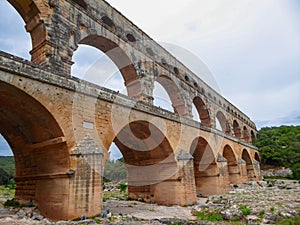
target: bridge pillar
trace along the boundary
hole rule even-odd
[[[177,157],[177,161],[172,161],[157,165],[151,168],[151,173],[145,171],[141,168],[134,166],[128,166],[128,194],[130,198],[139,200],[143,200],[146,202],[150,202],[154,201],[160,205],[187,205],[192,204],[196,202],[196,193],[195,182],[193,176],[193,165],[192,156],[187,153],[180,153]],[[163,179],[159,180],[159,178],[167,178]]]
[[[238,161],[238,166],[240,173],[240,177],[239,181],[241,182],[237,183],[238,184],[247,183],[249,179],[248,180],[247,168],[246,161],[242,160],[244,159],[239,158]]]
[[[262,178],[261,170],[260,169],[260,165],[259,161],[258,161],[254,159],[253,161],[254,175],[255,173],[256,180],[261,180]]]
[[[210,195],[221,194],[227,193],[230,188],[229,174],[228,173],[227,162],[220,162],[216,163],[213,163],[208,166],[207,167],[204,171],[196,171],[195,176],[197,191],[197,195],[205,196],[205,197]]]
[[[102,197],[102,180],[103,156],[103,152],[91,137],[88,135],[83,139],[71,153],[71,168],[74,168],[74,170],[70,170],[69,174],[70,178],[69,182],[70,182],[68,217],[68,219],[72,219],[77,218],[83,216],[81,215],[92,216],[97,215],[101,213]]]

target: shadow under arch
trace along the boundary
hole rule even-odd
[[[215,156],[212,149],[209,144],[203,137],[198,137],[193,140],[190,151],[194,158],[194,174],[195,178],[196,188],[197,195],[204,196],[208,196],[213,194],[217,194],[220,192],[218,182],[219,184],[219,175],[220,175]]]
[[[261,159],[258,153],[256,151],[254,157],[254,158],[257,162],[261,163]]]
[[[234,153],[233,149],[228,145],[226,145],[223,150],[223,156],[227,161],[228,170],[229,180],[231,184],[238,184],[240,179],[240,173],[238,165],[238,162],[235,154]]]
[[[230,129],[229,124],[224,114],[220,111],[218,111],[216,115],[216,119],[219,121],[222,131],[228,135],[230,134]]]
[[[102,36],[98,35],[90,35],[80,40],[78,44],[82,44],[87,45],[94,47],[98,49],[107,55],[115,64],[118,68],[125,82],[125,85],[127,89],[128,96],[136,98],[141,99],[142,88],[138,77],[137,72],[131,60],[122,48],[121,48],[114,42]]]
[[[251,159],[250,155],[246,149],[243,149],[242,154],[242,158],[246,163],[246,168],[248,180],[253,180],[251,179],[255,178],[255,175],[254,170],[253,163]]]
[[[169,76],[165,75],[160,75],[156,80],[166,91],[172,103],[172,106],[174,110],[174,112],[180,115],[187,115],[187,111],[185,106],[185,102],[183,97],[179,88],[176,84]]]
[[[142,199],[147,202],[155,201],[159,204],[168,205],[174,204],[176,200],[176,186],[174,182],[170,182],[178,172],[178,168],[173,150],[169,142],[163,133],[156,126],[149,122],[140,120],[132,122],[122,128],[113,141],[121,152],[123,156],[128,176],[128,194],[131,199]]]
[[[254,131],[252,129],[250,133],[251,137],[251,142],[253,143],[256,137]]]
[[[15,160],[16,173],[15,180],[17,185],[15,198],[22,203],[26,204],[31,201],[38,206],[42,214],[49,218],[53,218],[62,217],[64,206],[68,200],[62,188],[68,186],[69,180],[66,174],[69,167],[69,153],[62,130],[50,112],[38,101],[21,90],[7,83],[0,81],[0,132],[11,147]],[[57,206],[57,199],[59,199],[61,204]],[[61,185],[52,185],[58,183]]]
[[[246,126],[244,126],[243,129],[243,137],[244,141],[249,143],[250,141],[250,137],[249,132]]]
[[[193,104],[194,104],[197,110],[200,120],[202,124],[211,125],[211,120],[209,112],[204,102],[200,97],[196,96],[193,100]]]
[[[241,139],[241,129],[238,122],[235,120],[233,122],[233,126],[234,134],[236,138]]]

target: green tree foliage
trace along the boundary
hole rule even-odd
[[[300,179],[300,126],[283,126],[279,127],[270,127],[263,128],[259,131],[257,139],[254,140],[254,145],[261,149],[262,163],[266,165],[283,166],[289,168],[293,171],[294,178]]]
[[[115,161],[110,161],[108,160],[105,165],[104,174],[104,179],[110,181],[117,181],[126,180],[127,176],[127,172],[123,158],[122,158]]]

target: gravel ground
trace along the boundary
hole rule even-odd
[[[268,181],[250,182],[242,185],[234,186],[229,194],[198,199],[198,203],[193,206],[185,207],[175,206],[169,207],[152,204],[148,204],[136,201],[124,201],[110,200],[103,203],[103,210],[110,210],[109,218],[104,218],[96,217],[96,219],[77,222],[71,221],[50,222],[42,217],[35,208],[13,209],[7,209],[0,206],[0,224],[17,225],[29,225],[33,224],[56,225],[103,224],[131,224],[129,225],[150,224],[156,225],[163,224],[245,224],[278,224],[282,219],[295,217],[300,215],[300,184],[296,181],[289,181],[274,180]],[[201,221],[194,216],[194,212],[204,212],[208,213],[217,212],[222,216],[223,220],[218,222],[209,222]],[[241,210],[241,206],[249,210],[247,215]],[[241,222],[231,222],[238,219]]]

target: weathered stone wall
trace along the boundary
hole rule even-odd
[[[196,202],[196,194],[204,195],[225,193],[228,189],[230,182],[245,182],[249,179],[260,179],[260,172],[256,164],[257,154],[257,149],[248,143],[210,127],[182,116],[164,110],[117,93],[74,78],[59,76],[35,64],[1,53],[0,64],[1,108],[6,113],[0,113],[0,119],[5,122],[6,126],[1,125],[1,132],[12,146],[16,158],[17,176],[17,198],[24,201],[32,200],[37,204],[45,216],[55,219],[68,219],[77,217],[83,214],[90,216],[100,212],[102,199],[101,177],[103,165],[108,157],[108,150],[113,141],[118,144],[128,166],[128,173],[136,176],[128,176],[132,184],[129,190],[132,197],[145,199],[167,205],[177,204],[184,205]],[[18,107],[10,104],[16,102],[16,94],[33,107],[29,113],[27,107]],[[19,130],[18,126],[13,126],[16,118],[24,117],[22,124],[24,130]],[[138,137],[141,144],[137,145],[132,145],[134,136]],[[233,172],[228,167],[229,161],[237,171]],[[231,153],[224,153],[227,148],[233,149]],[[125,128],[129,126],[132,135]],[[5,116],[13,113],[14,117]],[[199,161],[195,166],[196,157]],[[145,180],[145,174],[150,178]],[[28,131],[31,136],[26,136]],[[234,178],[230,178],[234,172]],[[138,145],[142,148],[136,149]]]

